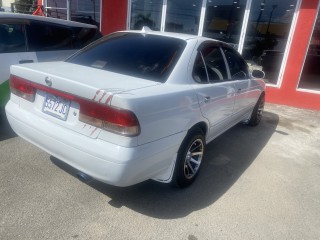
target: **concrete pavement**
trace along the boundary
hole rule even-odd
[[[236,126],[208,145],[205,160],[197,180],[190,188],[180,190],[163,184],[149,181],[127,188],[116,188],[94,181],[83,183],[75,177],[76,171],[46,153],[23,140],[10,131],[5,121],[1,121],[0,134],[0,239],[184,239],[188,240],[213,239],[320,239],[320,112],[267,104],[263,120],[259,127]]]

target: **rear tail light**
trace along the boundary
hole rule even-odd
[[[31,102],[34,102],[35,99],[36,89],[31,82],[29,82],[23,79],[13,75],[11,75],[10,78],[10,88],[12,93],[27,100]]]
[[[85,100],[85,101],[80,102],[80,115],[79,120],[83,122],[87,123],[106,130],[112,132],[122,135],[127,136],[137,136],[140,132],[140,128],[138,120],[134,113],[130,111],[122,109],[119,109],[89,101]]]
[[[11,74],[10,81],[10,87],[12,93],[29,101],[34,102],[35,98],[36,90],[41,90],[54,95],[73,101],[78,102],[80,106],[80,110],[79,121],[86,123],[111,132],[125,136],[137,136],[140,132],[140,127],[139,122],[137,118],[134,113],[128,110],[120,109],[105,105],[77,96],[38,84],[29,81]]]

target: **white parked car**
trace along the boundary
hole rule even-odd
[[[100,181],[117,186],[128,186],[150,179],[168,183],[172,182],[181,187],[189,186],[195,179],[199,171],[204,154],[206,144],[239,122],[256,125],[260,122],[264,105],[265,87],[264,81],[250,76],[263,77],[263,72],[256,70],[249,74],[247,64],[235,50],[225,43],[202,37],[171,33],[163,33],[145,30],[117,32],[100,39],[75,54],[64,62],[12,65],[10,82],[11,98],[5,108],[9,122],[16,133],[27,140],[82,172]]]
[[[5,106],[9,98],[10,93],[8,80],[10,73],[10,66],[14,64],[21,64],[34,62],[55,61],[62,61],[75,52],[102,36],[96,26],[70,21],[63,20],[54,18],[13,13],[0,13],[0,108]]]

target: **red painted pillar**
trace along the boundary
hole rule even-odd
[[[279,88],[271,87],[267,87],[267,101],[270,102],[287,105],[303,108],[316,109],[320,110],[320,94],[304,92],[296,90],[298,85],[300,75],[308,48],[309,41],[313,30],[313,26],[317,16],[317,8],[320,0],[302,0],[301,7],[299,11],[297,22],[290,49],[281,87]]]
[[[104,35],[107,34],[111,33],[115,31],[124,30],[126,30],[127,21],[128,1],[129,0],[102,0],[101,13],[102,13],[101,18],[101,30]]]

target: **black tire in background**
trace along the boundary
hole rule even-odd
[[[250,118],[247,124],[250,126],[257,126],[261,121],[263,113],[265,101],[265,95],[266,94],[262,93],[255,106],[252,113]]]

